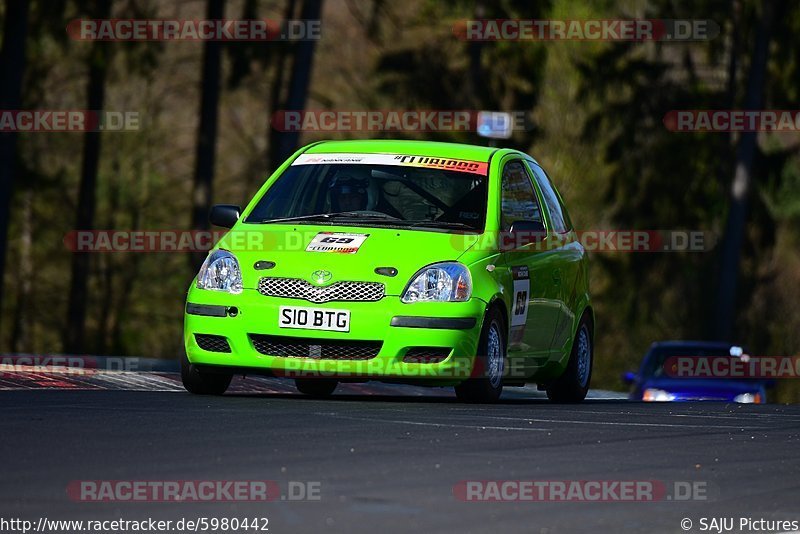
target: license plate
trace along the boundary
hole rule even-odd
[[[349,332],[350,314],[349,310],[318,308],[287,306],[281,306],[279,314],[279,328],[292,328],[322,330]]]

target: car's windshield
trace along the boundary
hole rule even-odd
[[[442,229],[446,231],[484,231],[487,200],[487,178],[485,174],[436,168],[391,165],[322,163],[291,165],[263,195],[246,219],[247,223],[275,223],[320,218],[331,224],[360,224]]]

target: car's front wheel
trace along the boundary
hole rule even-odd
[[[339,384],[335,379],[313,378],[296,378],[295,383],[298,391],[306,395],[319,398],[331,396]]]
[[[184,388],[190,393],[202,395],[223,395],[228,388],[232,379],[233,374],[202,372],[195,366],[190,363],[184,352],[181,357],[181,377]]]
[[[455,387],[456,396],[460,401],[474,403],[490,403],[498,400],[502,392],[506,355],[506,336],[505,323],[502,315],[497,308],[492,308],[487,315],[481,335],[474,365],[473,376]]]
[[[562,375],[547,388],[547,395],[551,401],[561,403],[574,403],[583,401],[588,392],[593,364],[593,339],[592,326],[586,314],[581,319],[576,333],[567,367]]]

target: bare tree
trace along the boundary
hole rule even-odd
[[[293,60],[288,92],[282,109],[302,111],[305,107],[311,78],[315,45],[316,40],[306,40],[296,43],[294,47]],[[286,159],[298,148],[300,131],[290,131],[277,134],[277,145],[273,162],[275,166],[279,165]],[[319,20],[322,12],[322,0],[303,0],[300,18],[304,20]]]
[[[723,242],[717,303],[715,336],[723,340],[729,340],[733,331],[742,246],[747,218],[750,195],[752,187],[754,162],[757,151],[757,132],[744,132],[740,137],[736,151],[735,169],[730,194],[730,207]],[[772,27],[776,5],[771,2],[763,2],[763,10],[756,34],[744,105],[745,109],[755,110],[762,107]]]
[[[203,50],[201,89],[200,116],[196,153],[194,179],[192,197],[193,208],[192,213],[192,229],[201,231],[210,229],[208,215],[213,198],[213,187],[216,143],[218,124],[218,109],[220,94],[221,62],[222,42],[209,40],[204,43]],[[207,0],[207,19],[223,19],[225,0]],[[190,258],[192,270],[196,270],[205,257],[203,253],[191,253]]]
[[[18,271],[18,282],[16,286],[16,306],[10,344],[13,352],[32,351],[32,318],[31,313],[32,307],[30,302],[33,285],[34,269],[32,254],[34,214],[33,209],[34,185],[29,183],[24,185],[20,194],[19,208],[21,212],[20,239],[20,244],[17,261]]]
[[[90,253],[76,253],[72,255],[71,276],[68,301],[68,311],[64,344],[65,352],[77,353],[84,350],[89,275],[90,271]],[[94,226],[96,207],[96,189],[101,150],[101,133],[97,131],[85,132],[84,138],[83,155],[75,228],[79,231],[91,230]],[[87,86],[87,109],[99,112],[104,108],[106,78],[111,55],[109,43],[95,41],[92,46],[89,57],[89,74]],[[106,19],[110,17],[112,0],[94,0],[92,12],[95,18]]]
[[[278,43],[280,46],[279,52],[274,69],[274,76],[270,90],[269,103],[269,110],[273,115],[282,108],[285,102],[284,77],[289,50],[285,43]],[[272,127],[271,121],[267,121],[270,125],[268,132],[268,143],[267,166],[268,172],[272,173],[282,162],[279,149],[282,132]],[[284,20],[288,21],[294,17],[297,4],[296,0],[287,0],[285,5]]]

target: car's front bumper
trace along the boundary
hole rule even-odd
[[[403,304],[398,296],[387,296],[377,302],[332,302],[319,304],[297,299],[266,297],[250,288],[237,295],[193,289],[188,294],[185,318],[184,337],[188,360],[195,365],[221,367],[239,372],[269,372],[281,376],[332,377],[347,379],[375,379],[412,382],[457,383],[470,376],[478,344],[486,303],[477,298],[457,303],[421,303]],[[300,338],[323,344],[327,341],[344,343],[366,341],[381,343],[375,356],[368,359],[325,359],[311,353],[307,357],[266,355],[257,350],[252,335]],[[350,332],[340,332],[281,328],[277,325],[280,306],[301,306],[350,310]],[[421,347],[448,349],[444,360],[433,363],[411,363],[403,361],[410,350]],[[217,352],[203,349],[198,345],[196,334],[225,337],[231,352]]]

